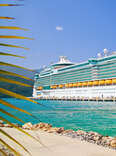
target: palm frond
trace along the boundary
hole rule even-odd
[[[31,71],[33,71],[24,67],[12,64],[3,62],[0,62],[0,65],[3,66],[7,66],[19,68],[24,69]]]
[[[3,156],[9,156],[3,151],[5,150],[0,149],[0,154],[1,152]]]
[[[9,145],[2,139],[0,137],[0,143],[1,143],[5,146],[11,151],[17,155],[15,156],[21,156],[21,154],[14,149]]]
[[[22,58],[26,58],[23,56],[21,56],[8,53],[0,52],[0,55],[9,56],[17,57]]]
[[[1,38],[14,39],[24,39],[33,40],[33,38],[26,37],[18,36],[13,36],[9,35],[9,36],[4,35],[0,35],[0,39]]]
[[[25,122],[12,114],[8,112],[3,109],[0,108],[0,112],[1,112],[17,120],[24,124]]]
[[[17,48],[21,48],[27,50],[29,50],[29,48],[27,48],[20,46],[8,44],[2,43],[0,43],[0,46],[11,47]]]
[[[13,76],[19,77],[24,79],[33,81],[33,80],[25,76],[21,75],[11,72],[3,70],[0,70],[0,74],[8,75]]]
[[[13,26],[0,26],[0,29],[5,29],[18,30],[22,30],[27,31],[29,30],[24,28]]]
[[[4,77],[5,74],[6,75],[15,76],[29,80],[31,79],[25,76],[21,75],[11,72],[3,70],[0,70],[0,74],[4,75],[3,76],[0,77],[0,81],[14,84],[21,85],[27,87],[31,87],[33,86],[20,82],[7,78]],[[35,101],[22,95],[18,94],[3,88],[0,88],[0,92],[3,94],[16,98],[24,100],[38,104],[39,103]],[[15,128],[19,131],[37,141],[41,144],[42,144],[39,140],[28,133],[14,124],[10,122],[11,121],[5,119],[5,118],[1,116],[0,119]],[[0,99],[0,104],[4,105],[5,106],[9,107],[13,109],[15,109],[23,113],[25,113],[33,117],[34,117],[32,114],[18,107],[17,107],[2,99]],[[33,38],[25,37],[21,36],[7,35],[0,35],[0,39],[24,39],[33,40]],[[31,155],[28,150],[15,139],[11,136],[5,132],[1,129],[0,128],[0,133],[7,137],[14,142],[24,149],[29,154]],[[1,143],[13,152],[16,156],[20,156],[20,153],[18,152],[4,141],[5,140],[0,139],[0,143]],[[27,50],[29,50],[30,49],[22,46],[21,46],[9,44],[4,43],[0,43],[0,46],[7,47],[15,48],[19,48]],[[23,123],[24,123],[24,121],[12,114],[3,109],[0,109],[1,115],[2,113],[11,117]],[[14,26],[0,26],[0,29],[18,30],[29,30],[20,27]],[[0,62],[0,65],[3,66],[7,66],[19,68],[28,70],[29,69],[20,66],[4,62]],[[0,55],[9,56],[24,58],[24,57],[17,55],[1,52],[0,51]],[[0,7],[13,6],[20,6],[23,4],[0,4]],[[0,16],[0,19],[5,19],[9,20],[14,19],[16,18],[10,17]],[[0,152],[4,155],[6,155],[2,149],[0,149]],[[32,71],[31,69],[30,71]]]
[[[10,17],[0,16],[0,19],[9,19],[7,20],[12,19],[16,19],[14,17]]]
[[[15,106],[16,105],[13,105],[10,103],[2,99],[0,99],[0,104],[2,104],[3,105],[11,108],[17,110],[30,116],[36,119],[41,122],[41,120],[37,117],[33,115],[25,110]]]
[[[31,138],[42,144],[39,140],[30,134],[19,127],[12,123],[6,119],[0,116],[0,119],[5,122],[11,126],[15,128],[24,134],[25,134]]]
[[[22,6],[22,4],[0,4],[0,7],[9,6]]]
[[[13,80],[12,80],[9,78],[5,78],[0,76],[0,81],[14,84],[23,86],[28,87],[33,87],[31,85],[20,82]]]
[[[21,147],[24,151],[28,152],[29,155],[31,155],[29,151],[20,143],[14,138],[10,135],[1,129],[0,128],[0,132],[7,137],[13,141]]]
[[[27,111],[15,106],[16,105],[13,105],[9,103],[4,100],[0,99],[0,104],[4,105],[11,108],[19,111],[28,115],[32,116],[32,114],[28,112]]]
[[[3,94],[5,94],[19,99],[26,100],[30,102],[38,104],[39,103],[35,101],[22,95],[15,93],[5,89],[1,88],[0,87],[0,92]]]

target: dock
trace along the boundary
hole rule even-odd
[[[53,100],[68,101],[98,101],[109,102],[110,101],[115,102],[116,101],[116,97],[108,97],[104,98],[96,97],[89,98],[85,97],[29,97],[29,98],[37,100]]]

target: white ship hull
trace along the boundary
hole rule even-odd
[[[46,90],[42,90],[38,92],[38,90],[34,89],[33,93],[33,97],[38,98],[36,97],[40,98],[38,97],[47,98],[69,98],[73,97],[78,98],[83,98],[81,97],[86,98],[111,98],[116,97],[116,85],[112,85],[110,86],[98,86],[88,87],[76,88],[72,88],[58,89]]]
[[[112,99],[110,100],[116,99],[116,53],[112,53],[111,55],[102,57],[103,58],[91,58],[84,62],[75,64],[72,64],[66,60],[65,59],[64,57],[61,57],[60,62],[52,65],[41,71],[39,74],[35,75],[35,79],[33,95],[35,98],[40,97],[50,99],[76,99],[87,99],[91,98],[92,99],[96,98],[101,99]]]

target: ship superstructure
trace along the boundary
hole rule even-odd
[[[35,75],[35,80],[33,92],[33,97],[40,98],[38,97],[47,98],[65,98],[78,97],[83,98],[81,97],[88,98],[104,98],[102,97],[111,98],[115,98],[116,96],[116,52],[114,52],[110,54],[111,55],[100,57],[102,56],[98,56],[101,58],[91,58],[88,60],[84,62],[80,63],[71,63],[66,57],[62,56],[60,57],[60,61],[57,63],[53,64],[48,67],[44,69],[38,74]]]

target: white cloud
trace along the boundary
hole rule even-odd
[[[64,28],[61,26],[56,26],[56,30],[59,31],[63,31]]]

